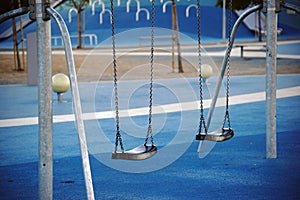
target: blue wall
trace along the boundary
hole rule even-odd
[[[222,36],[222,9],[214,6],[205,5],[207,6],[201,6],[201,39],[205,42],[211,42],[209,41],[217,42],[221,40]],[[126,7],[115,7],[115,25],[116,33],[131,29],[151,26],[151,20],[146,20],[146,12],[141,12],[139,16],[139,21],[135,21],[136,15],[136,6],[132,3],[129,14],[126,11]],[[95,10],[95,15],[92,15],[92,10],[90,6],[86,10],[86,24],[85,33],[97,35],[99,43],[111,36],[111,28],[109,12],[106,12],[103,16],[103,24],[99,24],[99,14],[102,9],[98,6]],[[191,7],[189,14],[189,18],[186,17],[186,10],[189,3],[177,5],[177,10],[180,32],[185,34],[196,40],[197,36],[197,24],[196,7]],[[171,5],[167,6],[166,13],[162,13],[162,5],[157,5],[155,8],[155,26],[158,27],[171,29]],[[73,11],[72,16],[72,22],[68,23],[68,10],[67,9],[59,11],[65,20],[71,35],[76,36],[77,34],[77,16]],[[279,37],[288,37],[288,33],[293,37],[299,37],[300,31],[279,19],[279,22],[283,22],[278,26],[284,28],[283,36]],[[237,35],[239,39],[251,40],[255,39],[254,33],[249,30],[242,24],[239,28]],[[0,48],[12,48],[12,37],[0,42]],[[7,28],[11,27],[11,19],[1,24],[0,30],[0,34],[4,32]],[[60,36],[59,29],[52,19],[52,36]],[[35,23],[32,23],[24,29],[25,34],[36,31]],[[77,42],[76,37],[72,39],[73,46],[77,46]],[[140,7],[147,9],[150,13],[151,7],[148,5]],[[237,16],[233,14],[233,21],[237,20]],[[109,9],[109,5],[106,5],[106,9]],[[230,16],[228,12],[226,16]],[[282,12],[283,16],[286,13]]]

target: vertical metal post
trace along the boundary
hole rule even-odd
[[[276,4],[276,0],[266,0],[267,6],[267,28],[266,59],[266,158],[277,158],[276,143],[276,69],[277,47],[276,49],[277,41],[277,23]]]
[[[223,9],[222,16],[222,39],[225,43],[226,41],[226,0],[223,0],[223,7],[222,11]]]
[[[53,195],[53,172],[52,149],[52,101],[51,78],[51,65],[52,67],[51,58],[51,32],[50,21],[43,21],[43,4],[42,0],[35,0],[36,14],[37,38],[37,47],[38,77],[38,107],[39,129],[39,162],[38,166],[39,180],[38,187],[39,199],[43,200],[47,200],[52,199]]]

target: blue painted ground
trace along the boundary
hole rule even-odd
[[[277,135],[278,159],[266,159],[265,140],[265,101],[234,105],[230,106],[231,122],[236,135],[231,140],[216,144],[206,157],[200,159],[197,152],[198,143],[190,138],[197,130],[197,126],[190,126],[180,130],[190,139],[175,143],[170,141],[175,138],[181,122],[196,125],[198,120],[198,111],[187,111],[154,115],[154,119],[163,119],[164,123],[159,132],[154,138],[160,150],[157,155],[144,164],[148,165],[150,161],[155,166],[159,166],[166,160],[178,156],[166,166],[160,169],[146,173],[130,173],[114,169],[100,161],[112,150],[98,149],[100,154],[94,153],[96,144],[91,140],[94,131],[100,127],[109,140],[113,142],[114,134],[114,119],[89,120],[85,122],[90,152],[91,165],[96,199],[299,199],[300,176],[299,172],[300,162],[300,137],[298,133],[300,126],[300,96],[277,99]],[[38,155],[38,125],[0,127],[0,193],[1,199],[37,199],[38,191],[38,171],[37,167]],[[54,199],[85,199],[85,190],[78,144],[74,122],[53,123],[54,157]],[[0,105],[1,119],[6,119],[37,116],[37,87],[20,86],[0,86]],[[187,91],[183,90],[182,80],[156,80],[154,87],[154,98],[155,106],[177,102],[181,99],[187,102],[195,99],[183,99]],[[265,91],[265,76],[247,76],[245,77],[231,77],[231,96]],[[103,82],[98,85],[94,95],[95,103],[94,107],[97,112],[111,110],[111,104],[112,82]],[[131,95],[129,108],[147,106],[147,95],[143,95],[144,81],[124,81],[122,85],[133,86],[140,85],[139,89]],[[53,111],[55,115],[68,114],[72,113],[71,96],[69,91],[64,97],[67,102],[59,105],[55,100],[56,96],[53,94]],[[277,79],[278,89],[300,86],[300,75],[279,75]],[[141,137],[134,137],[123,134],[126,147],[143,143],[143,133],[136,133]],[[83,95],[92,89],[92,83],[88,84],[80,84],[82,97],[83,109],[90,109],[88,98]],[[131,118],[136,124],[134,128],[144,127],[148,116],[140,116]],[[186,82],[197,95],[197,79],[187,79]],[[170,148],[169,154],[165,154],[165,145]],[[186,147],[187,148],[181,156],[177,153]],[[140,168],[131,168],[132,171],[140,171]],[[125,169],[126,165],[119,162],[120,166]],[[133,165],[143,165],[143,161]],[[92,125],[96,121],[99,127]],[[209,98],[206,90],[205,99]],[[129,118],[120,118],[124,121]],[[196,118],[184,118],[193,116]]]

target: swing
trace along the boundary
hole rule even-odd
[[[115,38],[114,9],[114,5],[113,0],[111,0],[111,14],[112,40],[113,58],[114,80],[115,107],[116,119],[116,132],[115,149],[112,155],[112,159],[136,160],[142,160],[147,159],[151,157],[157,153],[157,147],[155,146],[152,131],[152,101],[153,79],[153,68],[154,46],[154,0],[152,1],[151,22],[151,46],[150,69],[150,84],[149,105],[148,128],[146,138],[144,144],[127,151],[125,151],[120,132],[118,102],[117,72],[116,55]],[[120,144],[121,151],[118,151],[118,144]],[[150,146],[148,143],[149,137],[151,141]]]
[[[230,125],[229,108],[229,86],[230,76],[229,77],[230,68],[229,70],[230,64],[230,60],[228,57],[227,64],[227,72],[226,93],[226,109],[223,123],[222,128],[216,130],[212,132],[208,133],[207,126],[205,122],[204,116],[203,101],[203,96],[202,91],[203,85],[202,81],[201,62],[201,50],[200,29],[200,0],[198,0],[197,3],[197,13],[198,19],[197,17],[198,28],[197,33],[198,31],[198,59],[199,75],[200,105],[200,119],[198,133],[196,136],[196,140],[205,140],[219,142],[225,141],[233,137],[234,133],[234,132]],[[229,35],[229,44],[231,41],[230,33],[231,31],[231,25],[232,15],[230,11]],[[224,128],[226,121],[227,119],[228,128]],[[230,2],[230,9],[232,12],[232,0]],[[204,134],[202,131],[202,124],[204,128]]]

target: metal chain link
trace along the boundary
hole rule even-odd
[[[202,71],[201,65],[202,65],[201,45],[201,28],[200,21],[201,23],[200,8],[200,0],[197,0],[197,27],[198,45],[198,57],[199,81],[199,88],[200,108],[200,113],[199,126],[198,133],[200,134],[202,131],[202,125],[203,125],[205,133],[206,135],[207,133],[207,129],[204,117],[203,100],[203,94]]]
[[[231,62],[230,56],[228,56],[227,63],[227,73],[226,90],[226,106],[225,115],[223,123],[223,128],[224,128],[226,121],[227,118],[228,128],[232,127],[231,126],[230,124],[229,107],[229,95],[230,77],[230,60]],[[229,47],[233,46],[231,45],[232,41],[231,35],[232,27],[232,11],[233,13],[232,6],[232,0],[230,0],[229,3],[230,12],[228,26],[228,45]],[[231,49],[231,48],[230,47],[229,51],[228,51],[230,55]]]
[[[150,65],[150,86],[149,91],[150,89],[149,96],[149,117],[148,128],[146,137],[145,142],[145,146],[147,143],[150,135],[150,138],[152,146],[154,146],[154,142],[152,130],[152,114],[153,96],[153,74],[154,56],[154,36],[155,18],[155,0],[152,0],[151,13],[151,46]]]
[[[118,83],[117,76],[117,65],[116,56],[115,37],[115,29],[114,10],[114,0],[111,0],[111,19],[112,27],[111,25],[112,31],[112,41],[113,59],[114,78],[114,86],[115,104],[115,108],[116,132],[115,151],[116,153],[117,151],[118,145],[120,142],[121,151],[124,152],[124,148],[120,132],[119,110],[118,99],[118,92],[117,81]]]

